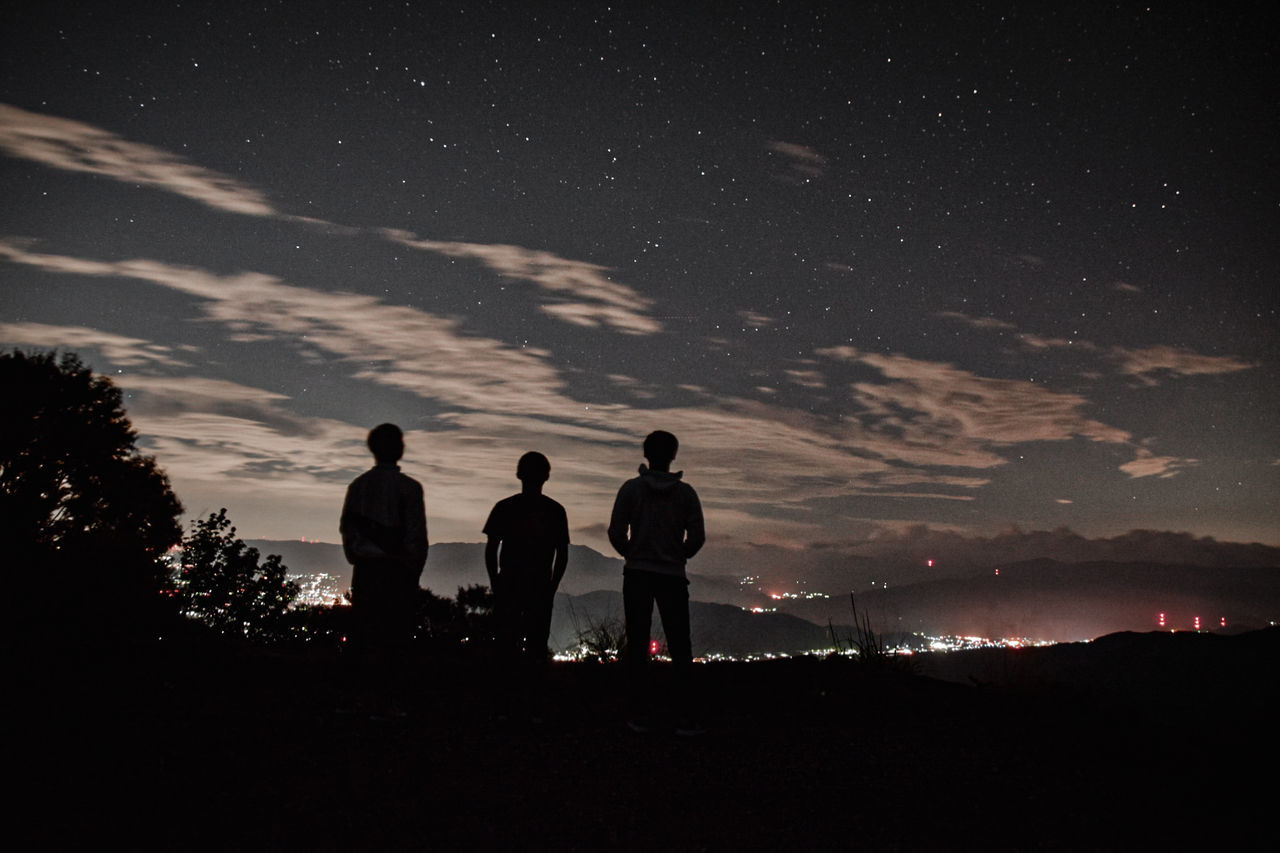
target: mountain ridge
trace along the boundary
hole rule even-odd
[[[1089,560],[1080,563],[1038,557],[935,580],[851,590],[811,590],[827,597],[772,599],[762,589],[730,576],[690,573],[690,594],[692,602],[729,606],[732,610],[703,609],[697,617],[708,621],[708,636],[740,637],[737,614],[762,607],[804,620],[820,629],[853,623],[853,606],[869,619],[873,630],[883,634],[971,635],[1065,641],[1090,639],[1120,631],[1165,629],[1194,630],[1197,615],[1202,629],[1233,629],[1265,626],[1280,620],[1280,568],[1200,566],[1159,562]],[[452,596],[460,585],[487,584],[482,543],[439,543],[433,545],[421,585],[441,595]],[[581,545],[571,545],[569,568],[557,598],[578,607],[577,598],[599,592],[617,594],[621,587],[622,561]],[[329,572],[345,590],[351,573],[339,544],[250,539],[262,553],[279,553],[292,573]],[[790,625],[775,635],[759,633],[758,651],[784,651],[805,633]],[[571,631],[562,625],[558,637],[572,641]],[[757,630],[771,624],[757,619]]]

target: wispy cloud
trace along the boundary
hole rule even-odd
[[[868,408],[874,429],[896,431],[905,445],[920,448],[974,467],[989,467],[1004,461],[996,453],[999,448],[1029,441],[1065,441],[1079,436],[1096,442],[1133,446],[1136,457],[1118,468],[1132,478],[1176,476],[1181,470],[1199,463],[1194,459],[1157,455],[1125,431],[1085,416],[1090,401],[1079,395],[1057,391],[1034,383],[982,377],[947,364],[923,361],[903,356],[861,352],[849,346],[818,350],[819,355],[842,361],[854,361],[876,368],[887,381],[883,383],[859,382],[854,387],[856,398]],[[1198,359],[1152,359],[1150,363],[1202,365]],[[1203,372],[1226,372],[1228,365],[1216,359],[1202,366]]]
[[[373,235],[397,244],[449,257],[475,259],[502,276],[537,284],[546,300],[541,309],[550,316],[578,326],[603,327],[631,335],[653,334],[661,330],[661,324],[647,314],[653,303],[626,285],[610,280],[607,266],[561,257],[551,252],[504,244],[486,244],[430,240],[396,228],[357,228],[314,217],[292,215],[278,209],[264,193],[233,178],[189,162],[160,148],[129,141],[93,125],[0,104],[0,152],[58,169],[102,175],[118,181],[174,193],[219,210],[300,224],[332,236]]]
[[[186,364],[174,354],[173,348],[144,340],[80,326],[59,326],[37,323],[0,323],[0,339],[16,346],[47,348],[58,346],[72,350],[91,348],[100,352],[115,365],[122,367],[133,367],[145,365],[182,366]]]
[[[1033,351],[1059,349],[1072,349],[1078,351],[1096,352],[1100,348],[1090,341],[1078,338],[1051,338],[1024,332],[1020,332],[1014,336],[1024,347]]]
[[[449,455],[438,455],[436,478],[456,463],[455,485],[465,495],[477,492],[475,464],[492,471],[494,453],[529,449],[525,444],[562,452],[575,462],[557,464],[560,477],[569,469],[583,498],[607,504],[616,486],[618,456],[652,428],[677,429],[687,448],[697,448],[698,469],[710,479],[705,494],[710,507],[803,505],[806,501],[858,491],[901,490],[888,459],[918,455],[892,436],[869,433],[855,421],[837,424],[803,413],[744,400],[720,399],[691,408],[636,409],[611,399],[587,404],[572,397],[547,353],[462,334],[454,321],[364,295],[301,288],[260,273],[225,275],[143,259],[109,262],[38,253],[0,240],[0,258],[53,271],[86,276],[131,278],[198,297],[205,316],[233,334],[299,342],[346,366],[351,378],[397,388],[440,403],[430,441],[452,447]],[[195,376],[176,380],[135,376],[126,381],[137,394],[141,422],[165,450],[204,479],[234,477],[249,471],[298,485],[303,473],[332,470],[337,463],[320,462],[334,444],[323,436],[351,429],[349,425],[328,426],[294,414],[289,401],[277,395]],[[967,488],[975,484],[920,474],[911,481]],[[39,329],[42,341],[88,340],[82,335]],[[821,484],[810,481],[813,471],[832,472]],[[625,382],[626,394],[633,394],[635,382]],[[146,351],[146,341],[130,344]]]
[[[215,209],[242,214],[269,216],[277,213],[265,194],[232,178],[190,163],[161,149],[127,140],[97,127],[68,119],[31,112],[6,104],[0,104],[0,150],[10,156],[34,161],[59,169],[101,175],[123,182],[162,189],[193,200]]]
[[[737,312],[737,316],[742,320],[745,325],[753,327],[769,328],[776,324],[777,319],[759,312],[751,310],[744,310]]]
[[[1018,330],[1015,324],[989,317],[974,317],[961,312],[947,311],[934,314],[941,318],[961,322],[974,328],[986,330],[1015,331],[1013,338],[1027,350],[1038,352],[1070,349],[1077,352],[1094,353],[1096,358],[1117,366],[1121,375],[1135,377],[1145,385],[1157,385],[1160,377],[1173,378],[1185,378],[1190,376],[1227,374],[1255,368],[1257,364],[1232,356],[1205,355],[1184,347],[1163,345],[1141,348],[1106,346],[1078,337],[1066,338],[1045,336]],[[1131,292],[1139,290],[1129,285],[1117,285],[1117,289]]]
[[[1118,467],[1131,478],[1143,478],[1148,477],[1169,478],[1177,475],[1184,468],[1198,464],[1198,460],[1194,459],[1164,456],[1158,456],[1145,447],[1138,447],[1136,451],[1137,455],[1135,459]]]
[[[965,465],[980,468],[1001,464],[1004,459],[993,452],[995,448],[1031,441],[1063,441],[1079,436],[1098,442],[1128,443],[1130,434],[1083,415],[1090,402],[1080,395],[1056,391],[1035,383],[984,377],[945,363],[920,360],[905,356],[863,352],[848,346],[820,349],[816,353],[834,360],[856,362],[876,369],[886,382],[858,382],[853,386],[854,398],[864,405],[876,430],[898,434],[904,445],[916,449],[935,464]]]
[[[812,369],[786,369],[785,374],[791,382],[802,387],[814,389],[822,389],[827,387],[826,379],[821,371]]]
[[[1219,356],[1205,355],[1183,348],[1168,346],[1157,346],[1137,349],[1115,348],[1110,351],[1111,356],[1119,362],[1122,373],[1136,377],[1146,385],[1158,384],[1157,377],[1161,375],[1177,378],[1199,375],[1214,375],[1231,373],[1251,369],[1258,365],[1230,356]]]
[[[989,330],[1012,330],[1017,328],[1015,324],[988,316],[977,317],[957,311],[935,312],[934,316],[944,319],[957,321],[974,328]]]
[[[786,170],[778,173],[778,177],[792,183],[807,183],[822,176],[828,168],[828,159],[811,147],[800,144],[777,140],[768,142],[767,147],[770,152],[782,158]]]
[[[355,377],[406,390],[454,406],[553,416],[564,413],[566,403],[558,374],[541,350],[512,348],[491,340],[461,335],[456,322],[408,307],[387,304],[374,297],[347,292],[331,292],[289,285],[274,276],[258,273],[227,275],[150,260],[96,261],[33,252],[0,239],[0,257],[48,270],[99,277],[114,276],[144,281],[201,298],[204,314],[237,334],[263,339],[305,340],[307,345],[351,362]]]
[[[408,232],[395,229],[382,229],[381,235],[401,245],[450,257],[476,260],[505,277],[529,281],[540,287],[555,300],[542,306],[543,312],[572,324],[591,327],[609,327],[626,334],[643,335],[661,331],[661,325],[647,314],[653,302],[625,285],[612,281],[608,276],[609,268],[596,264],[562,258],[552,253],[513,245],[436,241],[417,237]]]

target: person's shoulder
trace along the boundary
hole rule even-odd
[[[352,480],[348,488],[356,488],[366,484],[376,477],[377,473],[377,468],[371,468],[366,470]]]
[[[498,500],[493,506],[490,514],[493,515],[508,511],[517,503],[520,496],[518,493]]]
[[[423,492],[423,488],[420,482],[414,478],[400,471],[395,471],[396,478],[403,488],[419,493]]]

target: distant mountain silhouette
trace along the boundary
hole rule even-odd
[[[1176,706],[1215,704],[1223,708],[1255,704],[1260,708],[1273,704],[1280,682],[1269,676],[1280,649],[1280,628],[1274,627],[1232,635],[1188,632],[1120,632],[1106,635],[1088,643],[1064,643],[1047,647],[1012,649],[989,648],[916,656],[917,673],[958,683],[1038,689],[1049,685],[1136,702],[1148,702],[1170,711]]]
[[[736,655],[807,651],[829,645],[828,630],[796,616],[777,613],[752,613],[742,608],[764,602],[760,593],[742,590],[736,579],[691,575],[691,586],[694,651],[698,654],[718,653]],[[571,545],[569,567],[557,598],[553,616],[551,647],[557,651],[576,645],[579,633],[598,623],[622,622],[621,594],[622,562],[582,545]],[[432,545],[421,585],[440,595],[454,597],[458,587],[488,582],[483,563],[483,545],[478,543],[441,543]],[[344,589],[350,584],[350,571],[339,544],[255,539],[249,543],[265,554],[280,554],[291,574],[326,573],[340,577],[339,586]]]
[[[1158,615],[1164,612],[1167,629],[1192,630],[1197,615],[1204,630],[1219,630],[1222,617],[1228,630],[1264,627],[1280,619],[1280,568],[1226,568],[1154,563],[1085,562],[1070,563],[1041,559],[1003,565],[966,577],[924,582],[857,593],[858,608],[867,611],[876,630],[1059,640],[1085,640],[1120,631],[1146,631],[1158,628]],[[826,600],[786,602],[785,610],[816,622],[848,621],[851,608],[847,597]]]
[[[481,543],[432,543],[421,585],[440,595],[452,597],[459,586],[488,583],[483,554],[485,546]],[[292,574],[326,573],[340,577],[340,586],[345,589],[350,583],[351,569],[339,544],[285,540],[249,540],[249,544],[264,554],[279,554]],[[604,588],[621,588],[622,561],[604,555],[586,546],[570,545],[569,568],[561,587],[563,592],[578,594]]]
[[[1166,629],[1191,630],[1197,615],[1204,630],[1219,630],[1222,617],[1228,630],[1263,627],[1280,620],[1280,568],[1202,566],[1151,562],[1063,562],[1048,558],[1008,563],[963,576],[857,592],[858,609],[867,613],[876,632],[1021,637],[1062,641],[1085,640],[1120,631],[1146,631],[1158,628],[1158,613],[1165,613]],[[853,622],[848,589],[834,588],[839,579],[828,579],[830,598],[770,600],[757,588],[740,586],[736,577],[691,574],[691,600],[708,605],[694,611],[695,649],[739,654],[807,649],[814,630],[826,637],[828,622],[844,626]],[[622,562],[585,546],[571,545],[569,568],[560,590],[552,636],[555,642],[568,646],[577,635],[562,607],[571,601],[583,619],[610,615],[601,602],[612,602],[621,590]],[[451,598],[459,586],[487,583],[481,543],[433,543],[421,585]],[[349,584],[350,570],[338,544],[254,539],[250,543],[264,554],[279,553],[292,573],[324,572],[338,576],[343,589]],[[760,605],[777,606],[781,614],[805,620],[805,625],[789,624],[741,609]]]
[[[1235,543],[1170,531],[1134,530],[1109,538],[1088,539],[1066,528],[1035,531],[1012,530],[990,537],[968,537],[959,533],[918,525],[894,534],[882,534],[872,539],[837,543],[817,543],[801,549],[748,542],[720,543],[698,559],[699,571],[715,574],[758,576],[762,584],[778,591],[793,589],[796,579],[805,578],[808,588],[829,591],[870,588],[872,581],[894,585],[924,582],[985,571],[990,567],[1046,559],[1075,564],[1091,562],[1144,563],[1222,568],[1280,566],[1280,548],[1258,543]]]
[[[453,597],[458,587],[488,582],[483,560],[484,545],[480,543],[432,543],[421,585],[438,594]],[[292,575],[324,573],[339,577],[342,589],[349,587],[351,567],[347,564],[340,545],[332,543],[304,542],[293,540],[249,540],[248,544],[258,549],[263,554],[279,554]],[[620,559],[605,555],[587,546],[571,544],[568,570],[560,588],[561,592],[578,595],[598,590],[621,590],[622,564]],[[691,597],[696,600],[750,606],[766,603],[767,599],[758,591],[740,586],[736,578],[690,573]]]
[[[831,641],[828,629],[801,618],[783,613],[752,612],[736,605],[691,601],[690,610],[694,655],[724,654],[737,657],[775,653],[797,654],[829,648]],[[621,593],[617,591],[598,591],[580,596],[558,595],[553,615],[551,643],[553,649],[559,650],[577,646],[578,635],[596,625],[605,624],[617,629],[621,627],[623,610]],[[663,641],[659,620],[655,619],[655,639]]]

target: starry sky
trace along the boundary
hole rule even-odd
[[[1274,37],[1261,4],[1220,11],[1201,4],[1086,3],[1055,11],[1014,3],[738,3],[555,3],[73,4],[13,2],[0,16],[0,345],[72,351],[120,384],[143,451],[156,456],[192,516],[226,507],[244,537],[335,539],[344,485],[368,465],[365,431],[386,420],[406,429],[406,471],[424,482],[433,541],[478,541],[489,506],[516,489],[515,460],[529,448],[546,452],[554,467],[547,492],[567,506],[574,540],[608,552],[603,531],[618,483],[635,473],[642,436],[663,427],[682,439],[677,466],[703,497],[711,539],[699,567],[733,573],[762,553],[803,564],[929,533],[963,538],[1060,529],[1094,539],[1142,529],[1280,546],[1280,346],[1275,279],[1280,263]]]

